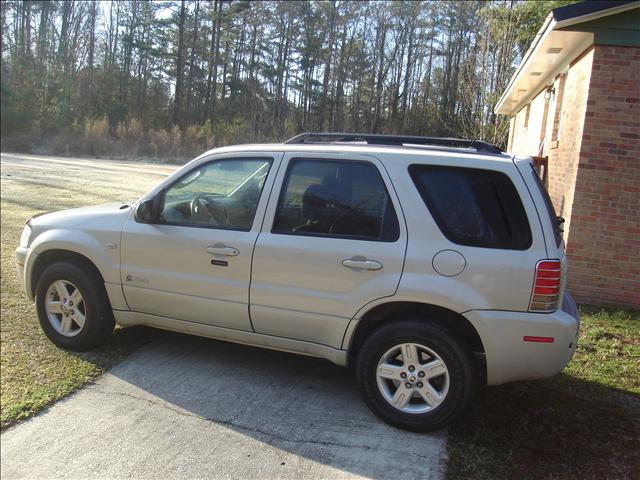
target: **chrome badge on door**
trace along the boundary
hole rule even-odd
[[[142,276],[138,275],[134,275],[128,274],[126,277],[126,281],[133,282],[146,283],[146,284],[150,283],[148,279]]]

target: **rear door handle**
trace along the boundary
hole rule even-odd
[[[233,247],[228,246],[220,243],[216,243],[216,244],[206,247],[206,251],[210,254],[214,255],[231,256],[236,256],[239,254],[239,250]]]
[[[358,257],[342,260],[342,264],[346,267],[354,269],[371,270],[377,270],[382,269],[383,265],[378,261],[366,259],[365,257]]]

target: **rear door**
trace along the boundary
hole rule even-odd
[[[267,210],[264,223],[254,251],[250,297],[251,319],[256,332],[318,343],[339,348],[348,322],[360,308],[377,298],[394,295],[401,276],[407,240],[406,229],[397,198],[384,168],[377,158],[366,155],[350,155],[311,153],[285,154]]]

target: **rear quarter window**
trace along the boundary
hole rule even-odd
[[[443,234],[452,242],[460,245],[489,248],[520,250],[526,250],[531,246],[532,240],[530,226],[520,197],[510,178],[502,172],[472,168],[426,165],[411,165],[408,171],[423,200]]]

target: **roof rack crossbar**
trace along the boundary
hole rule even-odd
[[[306,132],[295,136],[285,141],[284,144],[296,144],[315,143],[319,143],[324,139],[336,142],[365,142],[370,145],[387,145],[404,146],[405,144],[414,145],[435,146],[457,148],[465,148],[472,149],[479,153],[492,154],[501,154],[504,152],[498,147],[490,143],[478,140],[470,140],[449,138],[396,135],[376,134],[340,133],[320,133]]]

